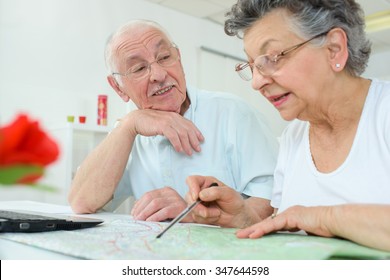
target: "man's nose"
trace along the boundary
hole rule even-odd
[[[160,65],[155,61],[149,65],[150,69],[150,81],[160,81],[165,80],[167,73],[166,69]]]

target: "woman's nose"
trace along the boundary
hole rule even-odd
[[[271,76],[266,76],[260,73],[258,73],[260,72],[256,69],[255,68],[252,74],[252,88],[257,91],[261,91],[265,86],[271,83],[272,83],[273,80],[272,80]]]

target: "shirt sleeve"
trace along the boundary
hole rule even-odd
[[[272,133],[264,117],[257,111],[246,108],[244,113],[238,119],[234,130],[233,128],[230,137],[231,141],[230,145],[234,147],[234,152],[230,151],[232,162],[232,170],[239,191],[246,195],[256,197],[267,199],[271,199],[272,191],[274,180],[273,175],[276,164],[278,149],[278,143],[275,136]]]
[[[299,120],[294,120],[285,128],[280,139],[279,153],[275,170],[274,175],[274,185],[271,202],[271,206],[279,209],[281,205],[282,201],[282,196],[286,178],[289,176],[288,172],[291,168],[291,165],[294,160],[295,163],[294,156],[296,150],[297,152],[297,143],[302,141],[303,134],[305,130],[306,132],[307,123]]]
[[[274,185],[272,193],[271,206],[274,208],[279,208],[281,203],[282,197],[283,186],[285,169],[286,163],[287,154],[286,153],[286,142],[287,144],[286,135],[286,130],[285,130],[282,135],[280,139],[280,145],[278,158],[274,174]]]

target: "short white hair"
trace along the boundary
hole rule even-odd
[[[116,66],[114,60],[114,56],[113,47],[115,40],[122,35],[126,33],[131,33],[135,28],[143,26],[149,26],[153,28],[162,32],[168,39],[168,40],[172,42],[171,38],[167,31],[158,23],[150,20],[139,19],[135,19],[128,22],[121,26],[113,33],[109,37],[106,44],[105,49],[105,60],[106,66],[110,74],[117,71]]]

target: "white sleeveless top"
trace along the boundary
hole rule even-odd
[[[274,176],[275,183],[271,205],[281,212],[287,208],[294,205],[312,206],[321,205],[332,205],[348,203],[369,203],[390,204],[390,82],[385,82],[373,80],[367,96],[355,138],[349,154],[343,164],[336,170],[330,173],[322,173],[317,170],[312,160],[309,141],[309,123],[297,120],[292,122],[283,133],[278,161]]]

